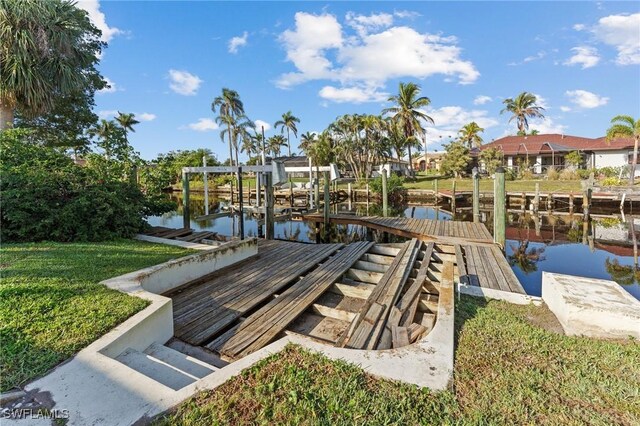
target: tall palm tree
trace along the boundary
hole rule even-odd
[[[286,144],[285,140],[283,135],[275,135],[267,138],[267,149],[271,152],[273,156],[279,157],[280,155],[282,146]]]
[[[277,121],[274,125],[275,128],[280,128],[282,133],[284,133],[285,128],[287,132],[287,140],[288,152],[289,158],[291,155],[290,132],[293,132],[295,138],[297,135],[297,128],[296,123],[300,123],[300,119],[294,116],[290,110],[282,115],[282,119]]]
[[[306,133],[302,134],[300,140],[299,149],[303,151],[308,157],[309,153],[308,152],[312,145],[315,141],[316,139],[316,134],[308,131]]]
[[[519,132],[526,132],[529,127],[528,119],[533,118],[545,118],[541,111],[545,109],[535,104],[537,100],[536,96],[531,93],[526,92],[522,92],[514,99],[508,98],[503,101],[505,108],[501,110],[501,114],[505,112],[509,112],[513,115],[509,120],[509,122],[516,120],[517,127]]]
[[[100,41],[100,31],[90,23],[87,13],[76,7],[74,2],[57,0],[44,1],[34,0],[2,1],[0,8],[0,131],[13,125],[15,108],[20,108],[21,112],[28,116],[35,116],[51,110],[56,99],[85,89],[96,74],[91,72],[98,61],[98,56],[105,43]]]
[[[139,124],[140,122],[134,118],[136,116],[132,113],[123,113],[118,111],[118,116],[115,117],[115,119],[120,125],[124,131],[125,139],[128,141],[127,133],[130,131],[135,132],[133,126]]]
[[[634,138],[634,147],[632,164],[630,164],[629,177],[629,184],[634,185],[635,172],[637,167],[638,155],[638,149],[640,138],[640,119],[634,121],[633,117],[626,115],[618,115],[611,120],[612,126],[607,131],[606,141],[610,141],[614,139],[623,137],[628,138]]]
[[[233,164],[233,142],[235,139],[235,133],[233,128],[233,124],[239,117],[244,115],[244,106],[237,91],[223,87],[222,94],[214,99],[211,105],[211,109],[215,113],[219,111],[219,115],[216,119],[218,124],[223,123],[227,126],[226,132],[229,146],[229,161],[232,166]],[[223,137],[223,133],[221,133],[221,138]]]
[[[418,109],[426,107],[431,103],[429,98],[425,96],[419,96],[421,90],[420,86],[412,82],[399,84],[399,94],[389,97],[388,101],[392,102],[396,105],[383,110],[383,114],[389,114],[401,124],[406,141],[406,145],[408,150],[409,162],[409,167],[412,172],[412,160],[411,147],[415,146],[415,142],[419,141],[416,134],[423,131],[421,120],[434,125],[434,122],[432,118]]]
[[[483,140],[479,133],[484,132],[484,128],[479,127],[479,125],[475,122],[470,122],[462,127],[458,132],[460,136],[460,140],[467,145],[470,150],[474,146],[479,148],[482,144]]]

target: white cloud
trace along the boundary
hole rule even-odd
[[[209,118],[200,118],[197,122],[191,123],[186,126],[181,127],[181,129],[188,128],[192,130],[203,132],[212,131],[218,129],[219,127],[215,121]]]
[[[242,36],[236,36],[230,39],[228,45],[228,51],[233,54],[237,53],[239,48],[245,46],[247,43],[248,36],[248,32],[244,31]]]
[[[255,120],[254,123],[256,127],[256,129],[260,131],[262,126],[263,127],[264,127],[265,132],[271,129],[271,125],[267,122],[259,119],[257,120]]]
[[[579,46],[571,49],[574,53],[568,60],[563,63],[566,65],[582,65],[582,69],[590,68],[598,64],[600,60],[597,49],[593,47],[585,46]]]
[[[529,121],[529,131],[533,130],[537,130],[541,134],[565,134],[568,126],[560,124],[554,122],[552,118],[547,116],[543,119],[533,119]]]
[[[535,93],[531,93],[535,96],[536,100],[536,105],[546,110],[547,109],[549,109],[549,105],[548,104],[547,99],[540,95]]]
[[[640,64],[640,13],[629,15],[612,15],[601,18],[592,30],[598,40],[611,46],[615,47],[618,52],[616,62],[620,65],[625,65]]]
[[[488,111],[475,109],[467,110],[459,106],[447,106],[439,108],[427,108],[424,112],[434,120],[435,125],[427,124],[427,143],[430,144],[436,142],[448,142],[447,138],[450,136],[454,139],[457,135],[459,130],[465,125],[473,121],[486,130],[499,124],[498,120],[492,117],[488,116]]]
[[[483,105],[493,100],[492,99],[492,98],[488,96],[484,95],[479,95],[473,100],[473,104],[476,105]]]
[[[460,59],[461,49],[456,45],[457,41],[455,37],[436,34],[420,33],[406,26],[389,27],[393,22],[393,16],[385,14],[365,16],[351,14],[347,16],[347,24],[356,28],[356,35],[346,34],[335,16],[327,14],[317,15],[300,12],[295,15],[295,29],[283,32],[280,38],[287,52],[287,59],[295,65],[296,71],[281,75],[275,84],[282,89],[313,80],[327,80],[339,82],[341,87],[327,86],[321,92],[325,98],[334,98],[347,103],[351,98],[360,102],[381,100],[381,90],[389,79],[409,77],[423,79],[437,74],[457,78],[461,84],[473,83],[480,74],[471,62]],[[370,93],[370,97],[366,100],[362,93]]]
[[[584,90],[574,90],[570,91],[566,91],[564,95],[568,96],[570,101],[579,107],[587,109],[590,109],[605,105],[606,105],[609,99],[608,97],[602,97],[598,95],[588,91]]]
[[[586,29],[586,25],[582,24],[575,24],[573,27],[574,30],[578,31],[582,31]]]
[[[546,56],[546,52],[544,51],[539,51],[537,54],[526,57],[523,60],[524,63],[529,62],[539,60],[545,57]]]
[[[408,18],[412,19],[421,16],[421,14],[417,12],[413,11],[403,10],[399,10],[401,11],[394,11],[393,15],[396,17],[401,18],[401,19]]]
[[[105,82],[106,80],[107,85],[106,87],[102,89],[97,91],[98,94],[115,93],[118,89],[116,83],[106,77],[104,77]]]
[[[346,15],[346,23],[350,26],[355,29],[358,34],[362,37],[366,36],[371,31],[380,30],[388,27],[393,24],[393,15],[385,13],[373,14],[368,16],[362,15],[358,15],[353,12],[348,12]]]
[[[114,117],[119,114],[117,110],[102,110],[98,112],[98,116],[102,118],[105,118]]]
[[[195,95],[203,81],[197,76],[185,71],[171,69],[169,72],[169,77],[171,81],[170,88],[176,93],[183,95]]]
[[[135,113],[135,118],[139,120],[140,121],[152,121],[156,119],[157,117],[156,115],[151,113],[144,112],[142,113]]]
[[[100,10],[100,2],[97,0],[81,0],[77,3],[77,7],[86,11],[87,11],[90,21],[102,32],[101,41],[108,42],[115,36],[123,33],[123,31],[115,27],[111,27],[107,24],[105,15]]]
[[[571,108],[567,106],[560,106],[560,110],[563,112],[570,112],[571,110]]]
[[[319,96],[325,99],[338,103],[342,103],[346,102],[353,103],[360,103],[374,101],[384,101],[389,98],[389,94],[387,93],[378,92],[374,87],[346,87],[338,88],[331,86],[324,86],[319,92]]]

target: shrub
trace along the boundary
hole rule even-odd
[[[404,178],[392,173],[387,180],[387,190],[390,195],[403,190]],[[370,190],[375,193],[382,194],[382,177],[378,176],[370,181]]]
[[[520,174],[520,179],[527,180],[532,180],[534,176],[533,175],[532,171],[528,170],[522,170]]]
[[[620,175],[621,169],[621,167],[602,167],[604,168],[597,169],[597,175],[606,178],[616,177],[617,179]]]
[[[602,180],[601,185],[604,186],[616,186],[621,185],[621,180],[616,177],[606,177],[606,178]]]
[[[558,180],[560,176],[560,175],[556,169],[552,167],[548,169],[547,168],[546,176],[548,180]]]
[[[126,179],[103,178],[102,173],[89,167],[76,166],[65,154],[30,141],[30,132],[23,130],[5,130],[0,135],[0,170],[3,178],[0,186],[3,207],[1,214],[2,223],[0,235],[4,241],[99,241],[122,237],[131,237],[145,227],[144,217],[168,210],[171,206],[153,197],[148,197]]]
[[[596,174],[594,169],[578,169],[576,171],[580,179],[587,179],[589,178],[591,173],[592,173]]]
[[[512,168],[505,168],[505,180],[510,181],[516,180],[517,174]]]
[[[579,180],[580,178],[579,174],[574,170],[568,168],[561,171],[559,176],[561,180]]]

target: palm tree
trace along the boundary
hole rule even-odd
[[[277,121],[274,125],[275,129],[276,128],[280,127],[282,134],[286,128],[287,134],[288,157],[292,156],[291,155],[290,132],[293,132],[295,138],[297,135],[297,128],[296,123],[300,123],[300,119],[292,115],[292,111],[288,111],[282,115],[282,119]]]
[[[244,106],[237,91],[226,88],[222,88],[222,95],[216,97],[210,107],[215,114],[219,110],[219,114],[216,120],[218,124],[223,123],[227,125],[226,133],[228,138],[229,148],[229,159],[230,165],[233,165],[233,141],[236,140],[233,124],[239,116],[244,116]],[[223,133],[221,133],[221,138],[223,137]]]
[[[516,120],[517,127],[519,132],[526,132],[529,127],[528,119],[533,118],[545,118],[541,111],[545,109],[536,105],[537,97],[531,93],[523,92],[514,99],[508,98],[503,101],[505,108],[499,113],[509,112],[513,115],[509,120],[509,122]]]
[[[105,156],[108,161],[111,156],[111,139],[117,128],[115,121],[102,119],[96,126],[88,132],[93,136],[95,136],[102,140],[101,146],[105,151]]]
[[[135,132],[133,126],[140,123],[139,121],[134,118],[136,116],[132,113],[125,114],[118,111],[118,115],[115,119],[120,125],[124,131],[125,137],[128,143],[128,139],[127,135],[128,131]]]
[[[267,138],[267,150],[271,152],[273,156],[279,157],[281,150],[282,146],[286,144],[285,140],[283,135],[275,135]]]
[[[462,127],[458,132],[460,140],[467,145],[469,149],[476,147],[481,147],[483,140],[479,133],[484,132],[484,128],[479,127],[479,125],[475,122],[470,122]]]
[[[316,139],[316,134],[308,131],[306,133],[302,134],[301,135],[299,147],[308,157],[309,154],[309,150]]]
[[[431,103],[430,99],[425,96],[420,97],[420,86],[412,82],[406,83],[399,83],[399,93],[387,100],[396,104],[392,107],[384,109],[382,114],[391,114],[393,118],[399,122],[403,130],[408,151],[409,161],[409,167],[412,172],[412,161],[411,148],[418,141],[416,133],[424,131],[421,125],[421,119],[429,123],[434,124],[433,119],[418,109],[426,107]]]
[[[97,56],[105,45],[100,39],[100,31],[90,22],[87,14],[69,1],[53,1],[24,0],[20,1],[2,1],[0,8],[0,131],[13,125],[15,108],[19,108],[21,112],[28,116],[35,116],[45,113],[53,108],[56,99],[83,90],[91,85],[90,80],[95,77],[94,67],[98,62]]]
[[[632,164],[630,164],[629,177],[629,184],[634,185],[635,172],[637,167],[638,155],[638,147],[640,139],[640,119],[634,121],[633,117],[626,115],[618,115],[611,120],[612,126],[607,131],[606,140],[609,142],[616,138],[634,138],[634,147]]]

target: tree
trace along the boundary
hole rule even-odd
[[[135,132],[133,126],[140,123],[139,121],[134,118],[136,116],[132,113],[123,113],[118,111],[118,115],[115,119],[119,124],[122,128],[124,130],[125,138],[128,141],[127,133],[130,131]]]
[[[619,138],[634,138],[634,148],[632,162],[629,167],[629,184],[632,185],[634,184],[635,173],[638,162],[638,147],[640,139],[640,119],[634,121],[633,117],[626,115],[618,115],[611,119],[612,126],[607,131],[606,140],[609,142],[614,139]]]
[[[307,131],[307,132],[301,135],[301,140],[299,145],[299,149],[301,149],[308,157],[309,153],[309,150],[312,145],[316,140],[316,134]]]
[[[117,132],[118,127],[115,122],[116,121],[102,119],[96,126],[96,127],[90,130],[91,135],[96,137],[100,140],[96,145],[104,150],[105,158],[110,161],[111,158],[111,154],[114,147],[114,143],[115,135]]]
[[[572,151],[567,154],[566,154],[564,158],[566,163],[570,166],[574,168],[578,168],[579,167],[583,164],[584,160],[582,154],[578,151]]]
[[[212,103],[211,108],[214,113],[219,112],[216,122],[219,124],[223,123],[227,125],[226,133],[228,137],[229,151],[229,161],[232,166],[233,164],[233,142],[235,139],[235,129],[233,129],[233,124],[240,116],[244,116],[244,106],[237,91],[226,88],[223,88],[220,96],[216,97]],[[224,140],[223,138],[224,132],[221,132],[221,139]]]
[[[446,153],[443,158],[441,167],[444,173],[449,174],[454,174],[455,177],[460,177],[462,173],[466,170],[471,161],[471,157],[469,154],[469,149],[462,142],[454,141],[446,145]]]
[[[503,152],[496,148],[489,148],[483,150],[480,154],[481,161],[484,163],[485,170],[491,175],[494,174],[496,169],[502,164],[503,160]]]
[[[462,127],[458,132],[460,140],[466,144],[470,149],[474,147],[481,147],[483,140],[478,133],[484,132],[484,128],[479,127],[479,125],[475,122],[470,122]]]
[[[292,115],[291,110],[282,115],[282,119],[277,121],[274,125],[275,129],[276,128],[280,127],[282,134],[286,128],[287,133],[287,140],[288,152],[289,158],[291,155],[290,132],[293,132],[295,138],[297,135],[297,128],[296,123],[300,123],[300,119]]]
[[[503,101],[505,108],[500,111],[501,115],[505,112],[510,112],[512,115],[508,122],[515,120],[518,128],[518,132],[526,132],[529,127],[528,119],[533,118],[545,118],[541,111],[545,109],[537,105],[536,106],[537,97],[531,93],[522,92],[514,99],[508,98]]]
[[[58,98],[83,91],[97,75],[102,81],[96,68],[99,54],[106,44],[100,41],[101,32],[90,21],[86,12],[78,8],[71,1],[59,0],[40,1],[36,0],[3,0],[0,10],[0,130],[13,126],[15,110],[19,109],[25,117],[34,117],[52,110]]]
[[[285,140],[283,135],[275,135],[267,138],[267,150],[271,152],[273,156],[279,157],[281,150],[282,146],[286,144]]]
[[[416,140],[419,144],[416,134],[423,131],[420,121],[423,120],[434,125],[433,119],[418,109],[428,106],[431,102],[429,98],[425,96],[419,97],[420,91],[420,86],[414,83],[400,83],[399,85],[399,94],[389,97],[388,101],[397,104],[394,106],[383,110],[383,114],[391,114],[394,119],[398,121],[403,129],[408,151],[410,171],[412,168],[412,162],[411,147],[415,146]]]

